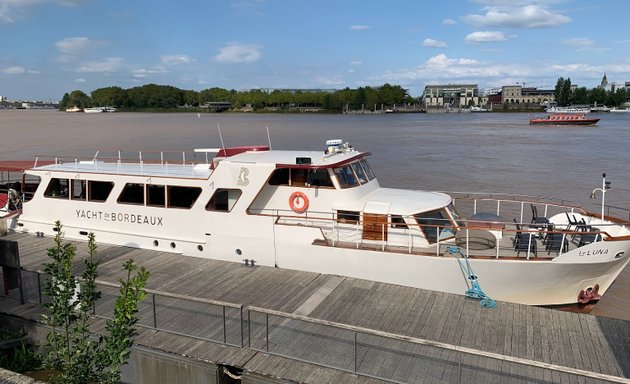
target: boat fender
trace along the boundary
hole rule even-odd
[[[289,198],[289,205],[292,210],[297,213],[302,213],[306,212],[309,206],[309,200],[307,196],[302,192],[297,191],[291,194]]]
[[[578,303],[583,304],[588,304],[589,302],[598,301],[601,297],[602,296],[598,293],[599,287],[598,283],[594,287],[590,287],[584,290],[581,290],[578,296]]]

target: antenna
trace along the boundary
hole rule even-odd
[[[224,152],[224,157],[226,154],[225,147],[223,139],[220,128],[220,125],[217,121],[217,127],[220,138],[222,148]]]
[[[271,151],[272,147],[270,137],[269,127],[267,125],[266,128],[268,138],[269,148]]]

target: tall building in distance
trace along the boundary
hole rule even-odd
[[[478,84],[449,84],[447,85],[429,85],[425,87],[423,98],[424,104],[426,108],[436,107],[453,108],[467,108],[472,105],[478,106],[480,102]]]

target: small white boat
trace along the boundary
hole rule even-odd
[[[94,232],[97,242],[170,252],[173,258],[191,256],[234,262],[234,269],[245,263],[345,276],[459,294],[471,288],[472,269],[485,293],[495,299],[533,305],[558,305],[599,300],[630,260],[630,224],[627,220],[593,213],[562,200],[554,201],[517,195],[452,193],[382,188],[367,160],[370,153],[360,152],[341,140],[327,140],[325,151],[271,150],[267,145],[194,150],[207,160],[197,164],[165,162],[161,153],[154,163],[142,152],[136,162],[119,158],[78,160],[73,156],[62,162],[61,156],[46,164],[40,159],[23,171],[20,205],[7,208],[6,223],[10,230],[41,236],[55,236],[55,220],[60,220],[67,239],[86,240],[88,233]]]
[[[567,107],[561,107],[553,106],[546,109],[547,114],[548,113],[559,114],[565,113],[566,114],[584,114],[589,113],[591,112],[590,108]]]
[[[89,108],[85,108],[84,110],[84,113],[100,113],[104,112],[103,108],[101,107],[93,107]]]
[[[492,112],[492,110],[477,106],[472,106],[469,108],[471,113],[488,112]]]
[[[66,112],[75,113],[84,111],[82,109],[77,106],[73,106],[75,107],[68,108],[64,111]]]
[[[622,109],[617,109],[616,107],[609,110],[611,111],[608,112],[617,113],[630,113],[630,107],[629,107]]]

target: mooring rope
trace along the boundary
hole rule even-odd
[[[483,292],[478,281],[478,277],[474,273],[467,256],[462,252],[460,247],[454,246],[449,246],[446,251],[453,255],[454,255],[459,264],[461,269],[464,270],[471,285],[470,288],[465,291],[465,296],[479,300],[480,300],[480,305],[485,308],[493,308],[497,305],[495,301]],[[466,266],[462,265],[461,257],[466,261]],[[458,256],[458,254],[462,256]]]

